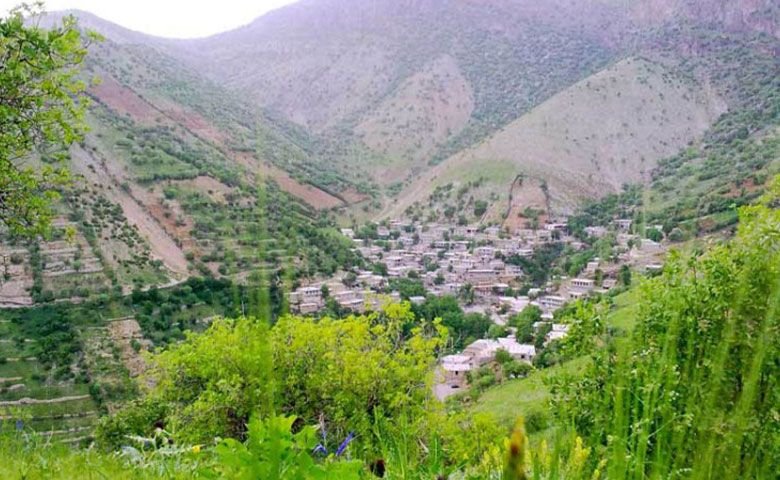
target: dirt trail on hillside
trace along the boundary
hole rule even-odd
[[[110,173],[102,166],[100,161],[81,148],[77,146],[72,149],[73,164],[74,169],[85,177],[88,181],[103,187],[111,191],[111,196],[121,207],[125,216],[132,225],[136,226],[141,234],[149,243],[153,256],[162,261],[167,268],[176,275],[183,276],[187,275],[187,261],[184,253],[174,240],[164,229],[145,209],[141,204],[120,186],[124,179],[116,176],[117,171]]]

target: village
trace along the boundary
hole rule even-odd
[[[586,227],[585,232],[592,240],[612,235],[614,242],[611,259],[592,258],[576,277],[556,276],[545,283],[528,288],[523,267],[507,259],[531,258],[538,249],[554,244],[566,245],[577,251],[588,247],[583,241],[570,234],[566,219],[560,219],[536,229],[519,229],[514,232],[506,232],[495,226],[484,227],[418,223],[399,220],[378,225],[370,235],[347,228],[341,230],[367,262],[380,268],[342,273],[329,279],[300,286],[289,294],[290,307],[300,314],[315,314],[325,308],[328,300],[336,302],[342,309],[358,313],[379,308],[384,301],[401,299],[400,292],[392,290],[393,279],[414,278],[422,282],[429,297],[449,295],[458,298],[465,312],[485,313],[497,325],[506,325],[509,318],[532,304],[542,311],[541,323],[548,324],[545,343],[566,337],[568,326],[554,323],[554,312],[569,302],[596,293],[605,293],[616,286],[621,269],[650,273],[660,270],[665,248],[663,244],[632,233],[632,219],[614,219],[611,225]],[[503,338],[477,340],[460,352],[441,358],[441,385],[437,392],[441,398],[466,385],[468,372],[492,362],[498,350],[506,350],[515,360],[531,363],[537,353],[534,345],[518,343],[511,333]],[[426,296],[412,296],[407,299],[413,303],[424,303]]]

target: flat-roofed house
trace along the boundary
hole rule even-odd
[[[628,232],[630,229],[632,224],[632,220],[630,219],[618,219],[614,222],[619,231],[624,232]]]
[[[495,270],[491,269],[472,269],[467,271],[465,276],[467,280],[473,283],[486,283],[491,282],[497,278]]]
[[[534,345],[530,344],[521,344],[517,342],[514,336],[510,336],[508,337],[496,339],[499,344],[499,349],[504,349],[516,360],[531,363],[536,355],[536,350]]]
[[[584,229],[585,233],[589,236],[597,238],[600,238],[606,235],[607,231],[606,227],[600,226],[589,226]]]
[[[472,367],[479,367],[493,361],[495,356],[495,352],[498,348],[499,345],[497,341],[486,339],[480,339],[473,342],[465,348],[462,354],[472,358]]]
[[[539,305],[543,310],[548,311],[552,311],[556,310],[564,305],[566,301],[566,299],[560,296],[554,295],[547,295],[539,298],[538,301]]]
[[[550,332],[546,335],[545,339],[545,343],[547,343],[564,338],[568,335],[569,325],[565,324],[553,324]]]
[[[301,303],[317,303],[319,304],[322,300],[322,291],[321,287],[313,286],[306,287],[302,287],[298,289],[299,295],[300,295]]]
[[[499,306],[504,305],[508,308],[508,311],[514,314],[519,313],[529,304],[529,297],[505,297],[501,296],[497,302]]]
[[[316,313],[320,308],[320,304],[318,303],[301,303],[298,307],[298,311],[302,314],[307,314]]]
[[[442,358],[441,366],[444,373],[444,382],[451,387],[462,388],[467,385],[467,373],[472,370],[472,357],[465,355],[449,355]]]
[[[581,278],[575,278],[571,280],[571,288],[576,291],[581,292],[587,292],[592,291],[595,287],[595,281],[591,279]]]

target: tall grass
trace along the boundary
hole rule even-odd
[[[594,355],[594,363],[583,379],[556,387],[559,420],[583,438],[590,449],[588,465],[580,478],[641,479],[681,478],[702,479],[741,478],[775,478],[780,469],[780,388],[777,381],[780,370],[778,311],[780,300],[780,212],[775,208],[780,194],[780,183],[776,182],[761,205],[742,209],[740,230],[731,242],[714,245],[706,254],[686,256],[671,253],[663,275],[643,284],[637,329],[626,348],[608,348]]]

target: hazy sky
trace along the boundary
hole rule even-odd
[[[235,28],[250,22],[263,13],[295,1],[296,0],[46,0],[45,4],[47,11],[78,9],[88,11],[122,26],[138,31],[159,36],[181,38],[189,38],[206,36]],[[0,13],[5,14],[11,8],[19,4],[23,0],[0,0]],[[33,0],[25,0],[30,4]]]

